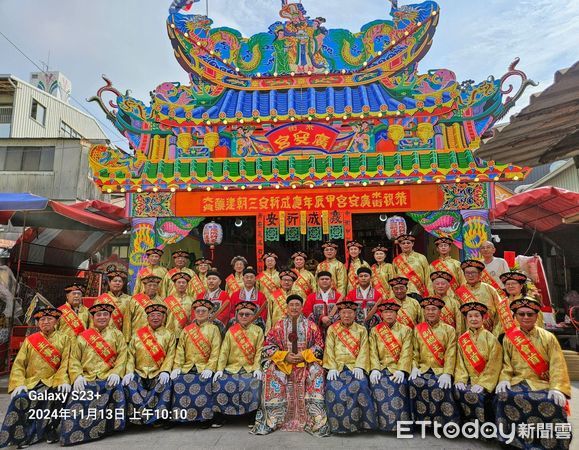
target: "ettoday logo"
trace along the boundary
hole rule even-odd
[[[512,443],[516,435],[517,429],[516,423],[509,426],[503,426],[503,424],[497,424],[490,422],[482,423],[476,419],[474,422],[469,422],[462,425],[453,422],[442,424],[438,422],[426,421],[397,421],[397,438],[404,439],[414,438],[415,433],[420,433],[420,438],[425,439],[427,430],[431,430],[436,438],[441,438],[454,439],[460,437],[470,439],[478,439],[482,438],[493,439],[501,438],[500,440],[508,444]]]

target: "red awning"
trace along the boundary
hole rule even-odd
[[[561,226],[571,218],[579,214],[579,194],[566,190],[554,187],[542,187],[525,192],[516,195],[498,203],[491,213],[491,220],[499,219],[519,227],[542,232],[550,232]]]

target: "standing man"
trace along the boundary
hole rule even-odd
[[[273,292],[268,300],[266,331],[268,331],[280,320],[286,316],[287,312],[287,302],[286,300],[290,294],[296,292],[293,290],[297,276],[295,272],[290,270],[285,270],[280,273],[280,279],[281,287]]]
[[[266,269],[257,276],[257,284],[258,290],[264,294],[269,299],[274,291],[279,288],[280,284],[279,273],[276,268],[278,256],[274,253],[266,253],[263,257],[265,268]]]
[[[111,304],[114,308],[111,314],[111,319],[110,324],[122,332],[124,328],[124,321],[128,316],[128,312],[131,296],[123,292],[127,279],[127,273],[122,270],[118,270],[114,267],[106,273],[109,288],[108,292],[102,294],[95,300],[95,304]]]
[[[58,393],[63,396],[70,392],[68,369],[71,341],[69,337],[56,329],[56,325],[63,312],[57,309],[43,306],[34,311],[33,318],[40,331],[26,337],[13,363],[10,374],[8,388],[11,398],[0,433],[0,447],[15,445],[23,448],[44,440],[50,443],[56,442],[58,438],[56,431],[60,419],[35,418],[30,411],[63,410],[64,401],[49,400],[46,396]]]
[[[102,438],[109,434],[124,430],[125,426],[124,412],[126,405],[121,379],[125,374],[127,358],[127,347],[123,333],[114,326],[109,326],[115,306],[105,303],[96,303],[88,309],[92,317],[93,327],[83,331],[72,345],[69,363],[69,375],[74,391],[81,394],[76,398],[70,397],[65,407],[72,413],[62,420],[60,441],[61,445],[74,445]],[[99,409],[110,410],[114,414],[91,417],[90,411]],[[117,417],[116,411],[123,411],[123,417]]]
[[[231,306],[232,316],[230,319],[230,326],[233,322],[234,318],[234,312],[237,304],[246,301],[255,303],[261,311],[260,316],[256,319],[255,324],[261,327],[265,331],[271,305],[268,301],[263,293],[257,290],[256,283],[256,270],[250,266],[243,269],[243,287],[232,294],[231,299]],[[266,306],[261,307],[266,304]]]
[[[480,252],[483,258],[483,262],[485,266],[486,271],[491,278],[497,283],[500,288],[504,287],[502,282],[500,279],[500,275],[510,270],[506,260],[494,256],[496,249],[494,245],[491,241],[485,241],[480,248]]]
[[[332,242],[325,242],[322,246],[325,260],[318,264],[316,271],[316,276],[321,272],[329,272],[331,275],[333,283],[333,287],[343,298],[347,293],[347,272],[343,263],[336,259],[337,253],[338,245]]]
[[[372,395],[377,412],[377,430],[388,432],[396,431],[398,421],[406,421],[411,419],[410,405],[407,378],[412,368],[413,353],[412,344],[413,330],[398,322],[396,317],[401,305],[392,299],[379,304],[378,309],[383,321],[371,329],[369,340],[370,352],[370,365],[372,370],[370,377]]]
[[[153,275],[142,278],[141,281],[145,292],[134,294],[128,304],[128,314],[125,319],[123,332],[126,342],[130,342],[137,330],[147,325],[148,321],[146,309],[150,304],[163,304],[163,300],[158,294],[161,278]]]
[[[57,330],[67,335],[71,340],[75,340],[78,335],[88,327],[89,323],[89,311],[82,303],[85,286],[79,283],[73,283],[65,287],[66,299],[66,303],[58,308],[63,313],[60,319],[57,323]]]
[[[338,302],[340,320],[329,327],[326,340],[325,351],[323,359],[323,367],[328,370],[325,400],[331,432],[337,434],[341,434],[376,429],[375,414],[368,380],[366,375],[370,367],[370,358],[368,342],[368,334],[365,327],[355,322],[356,303],[348,300]]]
[[[144,287],[142,279],[146,277],[153,276],[159,277],[162,281],[167,273],[167,269],[159,265],[164,251],[158,248],[151,248],[145,251],[146,259],[146,264],[138,271],[136,282],[133,291],[133,295],[144,292]]]
[[[381,295],[373,288],[371,282],[372,272],[370,268],[362,265],[357,271],[357,287],[351,290],[346,297],[346,299],[355,302],[358,306],[356,313],[356,322],[371,329],[370,328],[380,322],[380,318],[374,315],[376,308],[374,308],[382,299]]]
[[[230,317],[231,300],[226,291],[225,291],[220,288],[221,282],[221,275],[216,270],[211,270],[206,274],[207,289],[196,298],[201,299],[209,300],[213,303],[214,307],[211,313],[210,320],[216,325],[224,336]]]
[[[168,297],[174,293],[175,289],[175,285],[172,278],[177,273],[185,273],[189,275],[190,279],[188,283],[187,293],[190,297],[195,298],[204,290],[204,286],[194,270],[189,267],[190,261],[190,257],[189,252],[182,250],[178,250],[172,253],[172,257],[174,262],[174,267],[169,270],[162,280],[160,291],[160,295],[164,298]]]
[[[381,244],[371,249],[376,263],[372,267],[372,282],[374,287],[384,299],[389,299],[392,295],[388,281],[395,277],[395,270],[392,264],[385,262],[386,256],[389,249]]]
[[[412,329],[419,323],[423,321],[423,312],[417,300],[407,295],[407,287],[409,280],[404,277],[396,277],[389,280],[388,284],[392,289],[394,295],[394,299],[401,307],[397,315],[397,320],[402,324],[407,326]]]
[[[461,300],[457,297],[456,297],[451,287],[454,276],[448,272],[442,271],[433,271],[430,276],[432,287],[433,296],[441,299],[444,301],[445,305],[441,312],[441,320],[455,329],[458,335],[461,335],[465,330],[465,326],[463,316],[460,310]]]
[[[309,320],[302,314],[303,306],[303,298],[295,293],[287,297],[288,315],[277,321],[266,337],[262,353],[262,365],[264,372],[263,404],[256,417],[256,422],[252,432],[259,435],[268,434],[278,429],[285,431],[304,431],[317,436],[326,436],[330,433],[324,405],[324,372],[322,361],[324,344],[322,334],[318,326]]]
[[[347,242],[348,257],[347,276],[348,280],[347,291],[348,292],[355,289],[358,285],[358,281],[357,272],[359,268],[364,267],[370,268],[370,266],[367,262],[362,259],[361,254],[363,248],[362,244],[355,240]]]
[[[163,326],[166,319],[167,307],[162,304],[151,304],[145,308],[148,322],[146,326],[137,329],[128,347],[128,355],[125,375],[121,383],[126,386],[127,412],[131,423],[141,425],[152,425],[165,416],[169,418],[171,413],[170,409],[172,392],[170,380],[170,374],[174,361],[176,342],[175,335]]]
[[[316,280],[315,275],[304,267],[308,258],[306,253],[299,251],[292,254],[291,258],[294,266],[293,271],[297,277],[294,284],[294,291],[304,299],[306,299],[308,295],[314,292],[316,285]]]
[[[246,258],[242,256],[235,256],[231,261],[231,265],[234,272],[228,276],[225,281],[227,294],[231,297],[236,292],[243,288],[244,282],[243,278],[245,269],[248,265],[248,262]]]
[[[168,296],[163,300],[168,309],[166,325],[167,330],[173,333],[178,337],[183,329],[190,323],[191,317],[193,298],[188,293],[188,288],[191,281],[191,276],[186,272],[174,272],[171,277],[171,281],[173,285],[172,294]]]
[[[428,296],[428,276],[430,272],[428,261],[425,256],[412,250],[416,239],[413,235],[407,234],[402,234],[395,240],[402,252],[394,258],[393,263],[397,275],[409,279],[407,295],[418,300],[424,296]]]
[[[439,254],[439,258],[434,261],[430,264],[430,273],[437,272],[446,272],[451,274],[450,286],[454,292],[462,285],[466,283],[461,267],[461,262],[453,258],[450,255],[453,243],[453,239],[446,237],[440,237],[434,240],[435,245]]]
[[[316,292],[309,295],[304,308],[304,315],[318,325],[324,332],[337,318],[337,311],[336,303],[341,299],[342,295],[332,287],[332,274],[327,271],[321,271],[316,274],[317,280],[317,288]]]

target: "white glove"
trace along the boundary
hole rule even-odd
[[[11,395],[11,398],[13,398],[17,396],[19,394],[23,392],[28,392],[28,391],[27,387],[23,385],[24,386],[19,386],[14,389]]]
[[[79,375],[74,382],[73,386],[73,390],[78,392],[85,391],[86,385],[86,379],[81,375]]]
[[[253,377],[259,379],[257,380],[262,380],[263,375],[262,371],[258,369],[253,372]]]
[[[455,388],[460,391],[464,391],[466,390],[466,386],[465,383],[461,382],[457,382],[456,384],[455,382]]]
[[[200,377],[202,380],[206,380],[212,377],[213,373],[210,369],[206,369],[201,372]]]
[[[178,369],[173,369],[170,374],[170,378],[173,380],[177,378],[181,373],[181,369],[177,368]]]
[[[217,371],[213,376],[213,382],[215,382],[220,379],[221,379],[223,375],[223,371]]]
[[[400,384],[404,382],[405,378],[405,373],[402,371],[399,370],[394,372],[391,378],[392,381],[398,384]]]
[[[559,407],[564,407],[566,403],[566,399],[565,395],[561,392],[557,390],[549,390],[548,393],[548,399],[552,399],[556,405],[561,406]]]
[[[66,393],[68,394],[71,390],[71,385],[66,383],[63,383],[57,387],[58,391],[62,393]]]
[[[378,384],[382,376],[382,373],[378,370],[372,370],[370,374],[370,380],[371,384]]]
[[[495,391],[497,394],[507,392],[505,391],[510,390],[511,386],[510,382],[508,381],[502,381],[497,384]]]
[[[484,388],[482,386],[478,385],[474,385],[471,387],[471,391],[474,393],[478,394],[483,392],[484,390]]]
[[[337,379],[339,375],[339,373],[336,369],[332,369],[328,371],[327,376],[327,380],[329,381],[333,381]]]
[[[450,388],[452,384],[451,380],[451,376],[448,374],[441,374],[439,378],[438,384],[441,389],[446,389]]]
[[[353,374],[355,379],[360,380],[362,380],[364,377],[364,373],[363,369],[359,368],[354,368],[352,371]]]
[[[413,380],[417,378],[418,376],[422,375],[422,374],[419,368],[413,368],[410,375],[409,380]]]
[[[134,379],[134,373],[129,373],[125,375],[122,380],[122,384],[125,386],[130,384]]]
[[[119,375],[117,374],[112,374],[107,377],[107,385],[110,387],[114,387],[118,385],[120,383],[121,379]]]
[[[159,375],[158,381],[163,385],[167,384],[169,382],[170,378],[170,374],[167,372],[161,372]]]

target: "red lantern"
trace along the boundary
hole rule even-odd
[[[385,227],[386,235],[389,240],[395,239],[402,234],[407,234],[407,226],[406,222],[404,218],[400,216],[392,216],[387,219]]]
[[[213,221],[212,221],[204,225],[203,232],[203,242],[210,247],[211,251],[211,259],[214,260],[214,249],[216,245],[221,245],[223,238],[223,230],[221,225]]]

